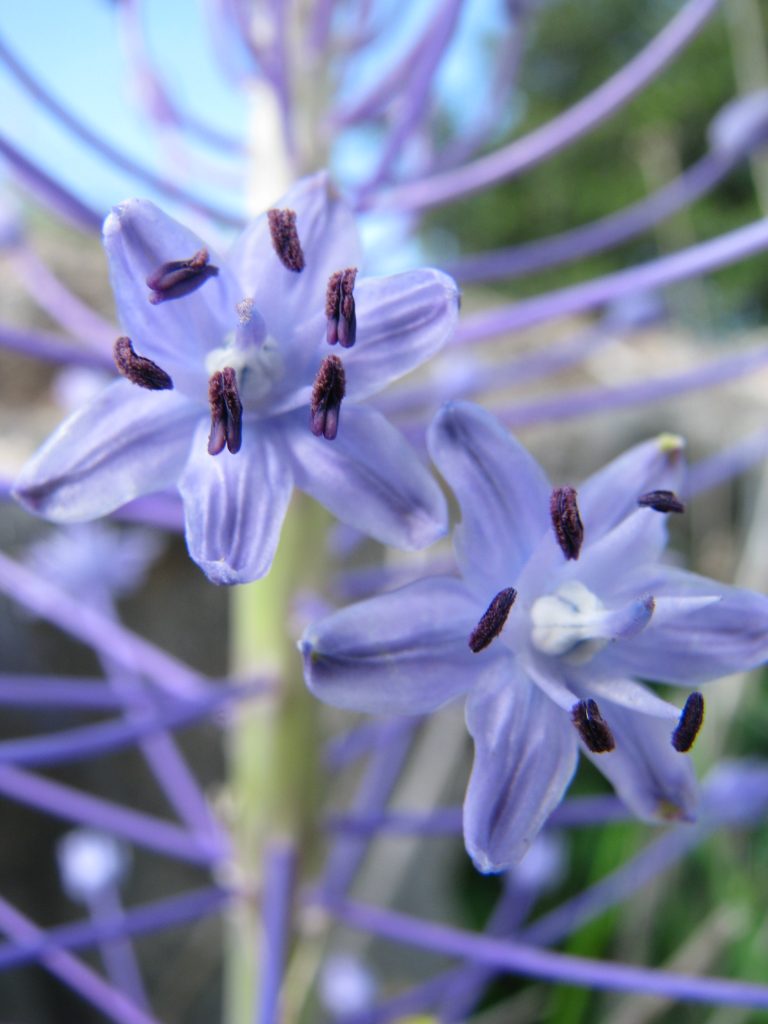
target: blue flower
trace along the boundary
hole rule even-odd
[[[344,708],[377,713],[424,713],[467,693],[466,721],[475,746],[475,761],[463,809],[466,847],[480,871],[500,871],[521,857],[563,795],[575,769],[579,746],[607,777],[626,804],[643,820],[693,819],[696,803],[695,776],[687,753],[702,722],[703,700],[692,693],[682,713],[637,680],[642,679],[693,687],[706,680],[756,666],[768,658],[768,598],[682,571],[659,561],[667,539],[667,513],[680,511],[684,469],[681,439],[667,434],[632,448],[580,486],[552,488],[538,464],[490,414],[466,402],[445,406],[429,430],[430,454],[458,499],[463,517],[453,539],[462,578],[433,577],[349,607],[308,628],[301,642],[308,686],[321,699]]]
[[[399,433],[378,413],[357,403],[425,361],[446,341],[456,321],[459,295],[452,280],[435,270],[420,270],[384,278],[358,278],[359,242],[351,213],[331,192],[325,174],[299,181],[278,206],[249,225],[224,262],[207,249],[198,237],[145,200],[130,200],[116,207],[105,222],[104,239],[118,311],[126,335],[115,343],[115,362],[124,377],[65,422],[23,468],[14,493],[30,510],[57,522],[94,519],[143,494],[176,485],[184,501],[187,543],[192,557],[215,583],[240,583],[265,575],[271,564],[293,486],[310,494],[343,520],[383,542],[406,548],[422,548],[446,531],[447,513],[441,490]]]

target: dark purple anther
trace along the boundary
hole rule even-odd
[[[597,703],[592,699],[578,701],[571,710],[571,718],[587,748],[594,753],[606,753],[615,749],[615,740],[608,725],[600,713]]]
[[[678,724],[672,734],[672,745],[676,751],[684,753],[690,750],[702,726],[704,715],[704,700],[702,694],[698,692],[694,692],[689,695],[682,710]]]
[[[211,377],[209,383],[209,402],[211,410],[211,427],[208,443],[208,453],[216,456],[226,447],[233,454],[239,451],[242,443],[242,405],[238,390],[235,369],[226,366],[222,371],[215,372]]]
[[[507,620],[508,616],[517,596],[515,588],[507,588],[500,591],[493,599],[469,637],[468,643],[471,650],[475,653],[482,651],[500,634]]]
[[[271,208],[267,213],[269,228],[274,249],[283,265],[289,270],[298,273],[304,269],[305,263],[304,256],[297,232],[296,221],[296,213],[289,209],[280,210]]]
[[[174,386],[171,377],[155,363],[150,359],[137,355],[134,351],[131,340],[127,337],[120,337],[115,342],[113,352],[114,360],[119,373],[135,384],[150,390],[171,390]]]
[[[338,343],[341,347],[350,348],[354,345],[356,338],[356,312],[353,292],[357,273],[357,268],[349,268],[343,271],[338,271],[331,275],[328,282],[326,297],[327,339],[329,345]]]
[[[337,436],[340,408],[345,392],[345,373],[341,359],[334,354],[324,359],[317,374],[312,392],[310,408],[310,428],[315,436],[323,436],[330,441]]]
[[[218,274],[218,268],[209,264],[209,253],[204,247],[188,259],[166,262],[146,278],[146,284],[152,290],[148,300],[153,304],[158,304],[168,300],[180,298],[187,295],[201,287],[209,278]]]
[[[584,537],[584,531],[577,503],[577,493],[575,489],[568,486],[553,489],[550,502],[551,519],[559,545],[567,560],[574,560],[578,559]]]
[[[682,514],[685,510],[685,506],[677,497],[674,492],[667,490],[655,490],[646,493],[640,496],[637,501],[638,505],[642,507],[648,507],[662,513],[675,513]]]

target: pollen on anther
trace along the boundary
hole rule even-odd
[[[126,337],[121,337],[116,340],[113,350],[113,357],[119,373],[135,384],[149,390],[171,390],[174,386],[170,375],[151,360],[136,354],[130,338]]]
[[[688,697],[682,710],[678,724],[672,734],[672,745],[676,751],[683,753],[690,751],[703,723],[704,713],[704,700],[702,694],[698,692],[693,692]]]
[[[324,359],[316,376],[313,388],[310,405],[310,429],[315,436],[322,436],[332,441],[337,435],[341,402],[344,397],[346,384],[343,364],[339,356],[331,355]]]
[[[226,447],[231,454],[239,452],[242,442],[242,405],[237,385],[236,372],[232,367],[226,367],[221,371],[216,371],[209,380],[209,403],[211,411],[211,425],[208,443],[208,453],[217,456]]]
[[[578,559],[584,537],[584,530],[577,503],[577,491],[569,485],[553,489],[550,501],[550,511],[552,523],[559,546],[568,560]]]
[[[305,261],[297,230],[295,211],[288,209],[271,209],[266,213],[273,247],[278,257],[285,268],[296,273],[300,272],[304,269]]]
[[[592,699],[578,701],[571,710],[571,719],[588,749],[593,753],[606,753],[615,749],[615,741],[610,728],[600,712],[597,703]]]
[[[209,278],[218,274],[218,267],[210,265],[208,249],[202,248],[190,258],[166,262],[146,277],[146,283],[150,290],[149,301],[155,305],[166,301],[183,297],[200,288]]]
[[[501,632],[505,625],[517,595],[516,589],[510,587],[500,591],[493,599],[470,635],[468,642],[469,647],[474,653],[478,653],[488,647],[491,643]]]
[[[349,268],[334,273],[329,277],[326,293],[327,342],[331,345],[338,343],[341,347],[349,348],[354,345],[356,338],[356,309],[354,295],[354,289],[357,273],[357,268]]]
[[[685,507],[673,491],[667,490],[655,490],[642,494],[637,500],[637,504],[641,507],[648,507],[661,513],[674,513],[681,514],[685,511]]]

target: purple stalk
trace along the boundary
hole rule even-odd
[[[164,899],[127,910],[118,917],[102,918],[97,921],[89,920],[57,927],[46,931],[36,929],[28,935],[19,935],[13,945],[9,944],[0,947],[0,971],[18,967],[48,957],[52,952],[83,948],[128,937],[135,937],[168,928],[179,927],[219,911],[230,898],[230,894],[220,887],[211,886]]]
[[[130,672],[141,672],[163,691],[187,700],[205,693],[208,687],[202,676],[140,636],[96,610],[83,605],[70,595],[0,552],[0,590],[38,616],[47,620]]]
[[[115,987],[129,996],[135,1004],[149,1011],[150,1005],[133,945],[128,939],[122,938],[100,943],[100,955],[108,976]],[[115,886],[111,886],[106,890],[101,892],[90,901],[88,909],[92,919],[98,921],[102,919],[113,920],[120,920],[126,915]]]
[[[589,256],[617,246],[654,226],[707,193],[728,175],[739,155],[728,153],[710,152],[680,176],[657,191],[617,212],[580,227],[551,236],[496,251],[467,255],[442,268],[461,282],[466,282],[521,278],[536,272]]]
[[[49,948],[40,958],[41,964],[55,976],[84,999],[103,1013],[108,1019],[116,1024],[160,1024],[157,1020],[135,1005],[128,997],[111,986],[90,968],[60,948]],[[40,942],[46,934],[6,901],[0,898],[0,929],[21,946]]]
[[[57,278],[29,245],[23,244],[14,250],[12,258],[13,264],[27,292],[36,304],[73,335],[92,346],[101,355],[111,360],[112,345],[119,332],[117,327],[98,314]]]
[[[213,847],[208,837],[196,835],[169,822],[79,791],[73,788],[14,767],[0,765],[0,793],[8,798],[36,808],[55,817],[91,827],[119,836],[163,855],[203,867],[210,867],[217,862],[220,850]]]
[[[742,439],[725,449],[707,458],[702,459],[692,465],[688,470],[686,495],[693,496],[730,480],[768,457],[768,430],[763,428]]]
[[[237,684],[205,697],[171,703],[138,721],[126,722],[122,719],[80,727],[69,730],[18,739],[0,741],[0,765],[49,766],[55,764],[72,763],[112,753],[133,745],[140,739],[161,730],[174,730],[211,717],[229,702],[253,696],[268,689],[265,684],[243,685]]]
[[[650,291],[708,273],[768,249],[768,217],[750,224],[673,254],[578,284],[543,294],[466,318],[448,344],[454,344],[484,341],[491,337],[527,327],[568,314],[581,313],[616,301],[634,293]]]
[[[102,679],[83,679],[46,676],[0,674],[0,706],[53,709],[112,710],[124,708],[126,700],[108,688]]]
[[[458,198],[519,174],[564,148],[614,114],[646,87],[684,48],[698,33],[717,8],[718,0],[690,0],[644,49],[599,87],[565,111],[533,131],[491,154],[459,168],[382,191],[375,198],[375,205],[398,209],[402,212],[427,208]]]
[[[694,977],[674,972],[576,956],[540,949],[521,942],[478,935],[461,929],[422,920],[400,913],[348,900],[335,900],[319,897],[319,902],[340,923],[396,942],[494,967],[502,971],[548,981],[604,990],[633,992],[695,1002],[768,1008],[768,986],[716,977]]]
[[[296,872],[296,848],[286,840],[274,840],[266,847],[262,891],[262,916],[263,934],[259,1000],[254,1019],[254,1024],[279,1024],[281,1019],[279,998],[285,966],[285,960],[289,937]]]
[[[84,144],[109,162],[169,198],[182,203],[199,213],[223,224],[234,227],[242,227],[244,221],[239,217],[213,206],[189,193],[172,182],[154,173],[123,154],[86,126],[49,93],[27,70],[11,52],[5,43],[0,40],[0,57],[20,85],[46,110]]]
[[[113,513],[113,517],[128,522],[142,523],[178,533],[184,533],[184,519],[182,503],[177,492],[163,492],[144,496],[124,505]]]
[[[334,737],[327,743],[325,753],[326,766],[331,774],[339,771],[366,755],[370,754],[372,748],[378,745],[382,730],[387,728],[391,720],[379,718],[365,719],[357,725]],[[423,720],[420,716],[419,722]]]
[[[9,164],[15,177],[42,203],[77,229],[89,232],[100,232],[103,216],[85,204],[69,191],[63,187],[22,154],[18,149],[5,139],[0,136],[0,154]]]
[[[108,353],[100,354],[92,350],[88,350],[74,344],[56,333],[39,329],[32,331],[10,325],[0,324],[0,347],[20,354],[24,356],[58,364],[82,366],[98,370],[114,370],[114,362]]]

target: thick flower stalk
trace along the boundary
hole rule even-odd
[[[667,517],[683,509],[684,465],[682,439],[667,434],[634,447],[575,489],[569,486],[552,488],[538,464],[489,413],[469,403],[446,405],[429,430],[430,455],[457,497],[463,517],[453,539],[461,577],[431,577],[340,611],[307,629],[301,642],[308,686],[321,699],[344,708],[375,713],[423,714],[467,693],[466,722],[475,744],[475,762],[464,805],[464,843],[481,871],[501,871],[522,856],[563,795],[575,769],[579,747],[609,779],[623,801],[643,820],[694,819],[698,794],[688,752],[703,721],[703,698],[694,691],[681,710],[661,699],[639,679],[694,687],[709,679],[756,666],[768,659],[768,598],[673,568],[661,560],[667,537]]]
[[[130,200],[115,208],[105,223],[104,238],[119,315],[126,334],[115,343],[115,363],[123,378],[64,423],[23,469],[14,493],[28,509],[57,522],[96,519],[143,494],[178,486],[184,503],[187,542],[192,557],[215,583],[243,583],[268,572],[294,485],[326,505],[337,516],[383,542],[406,548],[422,548],[446,531],[446,508],[440,489],[398,432],[378,413],[358,403],[429,358],[447,340],[457,317],[458,295],[454,282],[436,270],[420,270],[386,278],[357,277],[360,249],[352,215],[332,193],[325,173],[296,184],[282,202],[247,228],[224,261],[213,254],[198,237],[145,200]]]

